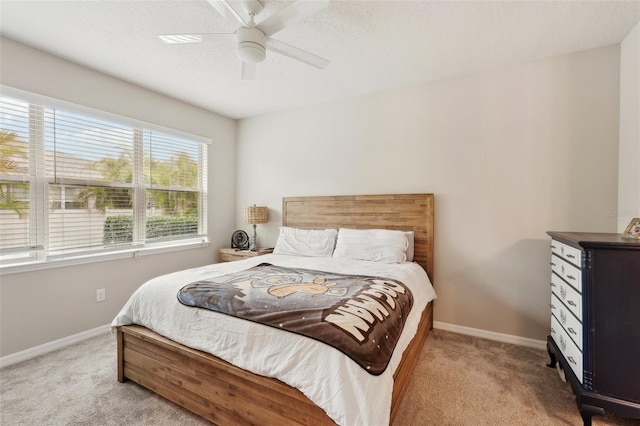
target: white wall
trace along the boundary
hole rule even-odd
[[[547,230],[616,232],[616,218],[607,212],[617,209],[619,74],[619,49],[618,45],[487,72],[243,120],[238,123],[237,213],[240,207],[256,203],[270,207],[270,223],[258,226],[258,244],[268,246],[274,245],[281,220],[281,200],[283,196],[434,192],[436,207],[435,287],[439,297],[435,307],[435,319],[444,322],[535,339],[545,339],[549,325],[550,272]],[[237,224],[248,229],[236,215]]]
[[[618,231],[622,233],[632,218],[640,217],[640,23],[638,23],[621,44],[620,73],[620,125],[618,206],[616,214],[618,218]]]
[[[209,174],[208,219],[209,233],[212,243],[210,247],[142,257],[0,276],[0,357],[110,323],[132,293],[145,280],[159,274],[210,263],[217,259],[217,249],[226,245],[235,223],[235,155],[236,121],[218,115],[52,56],[5,38],[0,38],[0,80],[1,84],[82,105],[211,138],[214,142],[209,151]],[[106,302],[95,303],[95,290],[99,288],[106,288]]]
[[[207,263],[216,257],[217,248],[227,245],[230,233],[239,227],[251,231],[239,217],[240,207],[255,203],[270,206],[270,224],[257,226],[260,245],[273,245],[277,236],[282,196],[411,192],[436,193],[436,272],[434,280],[439,296],[435,320],[542,340],[548,331],[549,272],[546,230],[583,230],[615,232],[617,218],[610,213],[624,208],[617,203],[618,156],[617,141],[628,128],[618,124],[618,108],[628,104],[619,97],[619,79],[639,74],[624,61],[620,71],[617,46],[311,107],[240,121],[235,150],[236,125],[234,121],[40,52],[5,38],[0,38],[0,83],[6,85],[213,138],[209,171],[209,230],[213,243],[210,248],[0,276],[0,357],[109,323],[140,282],[162,273]],[[623,43],[623,59],[637,51],[638,26]],[[107,288],[107,302],[95,303],[96,288]]]

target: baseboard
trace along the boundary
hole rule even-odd
[[[546,341],[533,339],[512,335],[488,331],[480,329],[452,324],[438,321],[434,321],[434,328],[466,335],[484,338],[486,339],[519,345],[539,349],[546,349]]]
[[[62,348],[91,338],[107,332],[110,330],[110,323],[99,327],[53,341],[9,355],[0,358],[0,368],[2,368],[24,361],[31,359]]]

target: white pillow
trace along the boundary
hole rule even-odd
[[[315,230],[311,230],[287,227],[280,227],[280,232],[273,253],[280,254],[319,257],[330,257],[334,249],[336,238],[338,231],[335,229]]]
[[[333,257],[374,261],[384,263],[402,263],[406,261],[406,253],[408,246],[408,239],[405,232],[401,231],[378,229],[358,230],[354,229],[340,228]]]
[[[406,253],[406,261],[409,262],[413,262],[414,258],[414,231],[407,231],[406,233],[405,231],[408,241],[408,247]]]

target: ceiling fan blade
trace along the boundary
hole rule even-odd
[[[244,62],[243,60],[242,65],[242,80],[253,80],[255,79],[256,71],[256,64],[254,63]]]
[[[257,27],[266,34],[267,37],[281,30],[290,24],[303,19],[323,9],[329,5],[329,0],[300,0],[295,2],[281,11],[263,20]]]
[[[234,25],[247,26],[249,21],[249,17],[245,13],[236,11],[231,5],[228,0],[206,0],[218,13],[224,17]]]
[[[302,62],[320,69],[324,69],[330,62],[330,61],[298,48],[283,42],[270,38],[267,41],[267,47],[269,50]]]
[[[226,32],[224,33],[201,33],[179,34],[166,34],[158,35],[158,38],[163,42],[167,44],[182,44],[191,43],[208,42],[212,41],[216,39],[220,36],[229,35],[235,35],[235,32]]]

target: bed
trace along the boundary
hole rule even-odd
[[[119,314],[120,320],[113,323],[117,333],[118,381],[131,380],[216,424],[222,425],[253,424],[278,424],[329,425],[339,423],[352,424],[361,422],[320,407],[301,391],[277,379],[249,372],[255,368],[241,368],[225,361],[223,355],[215,356],[205,351],[179,343],[180,338],[170,339],[124,316]],[[305,229],[343,228],[362,229],[388,229],[414,232],[414,261],[424,269],[429,278],[433,279],[434,205],[433,194],[398,194],[386,195],[295,197],[284,198],[282,208],[283,226]],[[417,317],[415,328],[396,349],[390,371],[381,374],[391,376],[390,405],[385,406],[385,416],[374,417],[379,425],[378,418],[384,418],[383,423],[391,423],[396,415],[421,349],[433,323],[433,302],[429,301],[420,311],[412,314]],[[277,255],[266,255],[233,263],[235,268],[240,269],[255,265],[264,259],[281,260]],[[305,353],[314,352],[317,346],[305,346]],[[209,271],[216,271],[220,266],[212,265]],[[306,260],[299,260],[298,264],[307,266]],[[376,382],[363,378],[370,385]]]

